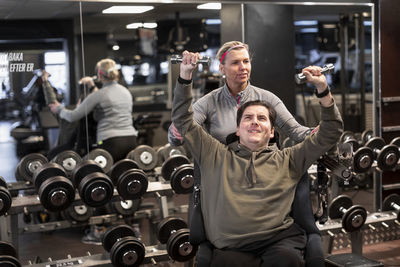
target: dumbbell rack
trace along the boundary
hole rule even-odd
[[[341,219],[328,220],[324,225],[317,223],[317,226],[321,232],[323,240],[327,240],[326,250],[329,255],[333,249],[337,249],[346,248],[351,246],[352,253],[362,255],[362,248],[363,244],[368,244],[391,240],[400,239],[400,222],[398,222],[396,213],[392,211],[387,211],[385,212],[377,212],[368,214],[366,221],[363,227],[355,232],[347,233],[342,227]],[[381,232],[391,232],[391,234],[382,237],[379,229],[383,227],[385,230]],[[373,232],[379,232],[379,237],[373,237]],[[336,238],[336,246],[333,244]],[[365,240],[367,236],[369,240]]]
[[[18,247],[18,234],[32,232],[41,232],[94,224],[111,223],[121,220],[117,214],[110,214],[90,217],[89,221],[84,223],[74,223],[67,220],[29,225],[19,229],[18,215],[25,211],[32,212],[44,210],[37,195],[36,195],[18,196],[13,198],[11,207],[8,212],[8,216],[0,216],[0,240],[6,240],[12,242],[17,249]],[[183,206],[169,208],[167,198],[172,192],[171,185],[168,183],[156,181],[158,182],[149,182],[148,188],[143,197],[152,197],[156,196],[159,202],[159,208],[139,210],[135,212],[135,218],[143,218],[166,217],[171,213],[187,213],[188,209],[188,205],[181,205]],[[111,266],[109,257],[102,254],[90,255],[73,259],[60,260],[60,263],[67,263],[72,260],[74,262],[83,262],[84,266],[103,266],[101,262],[104,261],[105,266]],[[162,245],[160,250],[155,247],[149,247],[149,252],[147,256],[149,263],[169,260],[169,257],[164,247]],[[32,187],[29,183],[21,182],[10,183],[10,189],[15,190],[22,190],[31,189]],[[77,192],[76,194],[74,204],[83,204]],[[119,200],[118,192],[115,189],[112,201]],[[56,262],[47,264],[51,266]],[[40,264],[39,266],[47,266]],[[150,238],[152,237],[150,232]]]
[[[88,266],[96,266],[105,267],[112,266],[108,253],[93,254],[92,256],[88,251],[88,256],[76,257],[73,258],[69,256],[65,259],[58,260],[54,261],[50,259],[48,262],[40,263],[36,264],[22,265],[28,267],[37,267],[60,266],[72,266],[77,265],[85,267]],[[146,255],[144,260],[142,264],[151,264],[155,265],[159,262],[167,261],[170,260],[166,250],[162,249],[161,250],[156,246],[146,246]]]

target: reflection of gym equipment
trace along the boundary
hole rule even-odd
[[[33,179],[34,183],[39,195],[40,201],[45,208],[50,211],[60,211],[65,209],[74,201],[75,197],[75,189],[71,181],[67,177],[66,173],[62,167],[56,163],[49,162],[51,163],[46,163],[41,166],[35,171]]]
[[[175,193],[180,194],[187,194],[193,192],[194,182],[194,169],[189,160],[186,156],[182,155],[173,155],[164,162],[162,166],[161,172],[162,176],[165,180],[170,181],[171,186]]]
[[[157,227],[157,237],[161,244],[167,244],[167,250],[168,254],[173,260],[181,262],[187,261],[195,256],[197,251],[198,246],[192,245],[189,241],[189,230],[186,223],[183,219],[176,217],[167,217],[160,222]]]
[[[160,127],[162,115],[160,114],[154,114],[151,113],[147,114],[141,114],[133,121],[133,125],[138,132],[137,143],[140,144],[146,144],[150,146],[152,146],[153,139],[155,134],[154,131],[156,128]]]
[[[103,149],[97,148],[92,150],[86,155],[84,157],[85,160],[92,160],[96,162],[102,169],[104,173],[108,173],[112,166],[114,162],[113,163],[113,158],[111,154],[107,151]]]
[[[142,242],[135,237],[135,233],[133,228],[127,225],[120,225],[107,229],[102,239],[103,248],[110,253],[111,261],[114,267],[138,266],[142,263],[145,257],[145,247]]]
[[[397,221],[400,222],[400,196],[397,194],[391,194],[384,199],[382,207],[383,211],[386,211],[395,210],[397,215]]]
[[[165,161],[170,157],[174,155],[186,155],[186,152],[183,146],[172,146],[168,143],[166,144],[158,149],[157,148],[158,161],[158,165],[162,165],[164,161]]]
[[[386,145],[384,139],[381,137],[370,137],[368,141],[365,144],[365,146],[370,148],[373,150],[374,156],[375,159],[380,170],[384,171],[391,170],[396,166],[399,159],[400,155],[398,147],[392,144]]]
[[[110,173],[110,177],[116,187],[119,194],[123,200],[127,200],[140,199],[147,190],[148,186],[148,179],[146,173],[138,168],[138,164],[134,161],[130,159],[122,159],[114,164],[111,168]]]
[[[93,160],[84,160],[77,165],[72,174],[72,179],[75,186],[78,190],[80,197],[85,204],[91,207],[98,207],[104,205],[111,200],[114,190],[113,184],[110,178],[104,173],[102,168]]]
[[[126,158],[135,161],[139,168],[146,171],[154,169],[157,165],[158,161],[158,156],[156,152],[151,146],[145,145],[140,145],[135,148],[135,149],[131,151],[127,154]]]
[[[367,213],[364,207],[357,205],[353,205],[352,201],[350,197],[343,195],[341,195],[332,200],[329,206],[329,217],[332,219],[342,219],[342,227],[348,232],[353,232],[361,228],[365,223],[367,217]]]
[[[3,241],[0,241],[0,266],[9,267],[20,267],[21,265],[18,259],[17,258],[17,251],[13,245],[11,243]]]
[[[82,159],[80,155],[74,151],[72,150],[66,150],[56,155],[51,161],[52,162],[56,163],[63,167],[69,177],[71,175],[73,170]]]
[[[0,176],[0,216],[4,215],[10,208],[12,203],[12,197],[9,191],[8,192],[7,184],[3,177]]]
[[[136,199],[138,200],[128,200],[114,201],[112,206],[116,212],[120,215],[125,216],[132,216],[136,213],[135,212],[139,210],[141,202],[141,199]]]
[[[17,181],[26,181],[33,182],[33,176],[35,171],[44,164],[48,162],[48,159],[43,155],[39,153],[32,153],[25,156],[21,159],[17,165],[15,172],[15,177]]]

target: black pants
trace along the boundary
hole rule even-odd
[[[246,262],[245,266],[278,267],[301,267],[305,266],[304,253],[307,240],[305,232],[301,227],[294,223],[292,226],[287,229],[280,232],[273,237],[269,239],[252,243],[237,249],[232,250],[222,249],[224,250],[214,249],[211,266],[239,266],[243,263],[238,260]]]
[[[101,145],[99,145],[99,148],[104,149],[109,152],[112,156],[115,162],[125,158],[127,154],[137,146],[136,136],[122,136],[120,137],[115,137],[104,140],[103,140]]]

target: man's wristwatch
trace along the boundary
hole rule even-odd
[[[318,90],[316,88],[314,92],[317,98],[321,98],[326,96],[328,95],[330,91],[330,87],[328,85],[327,87],[323,92],[319,93],[318,94]]]

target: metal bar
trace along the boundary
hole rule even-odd
[[[400,102],[400,96],[395,96],[397,97],[382,97],[382,103],[387,103],[396,102]]]
[[[400,131],[400,126],[384,126],[386,127],[382,127],[382,132],[395,132]]]

